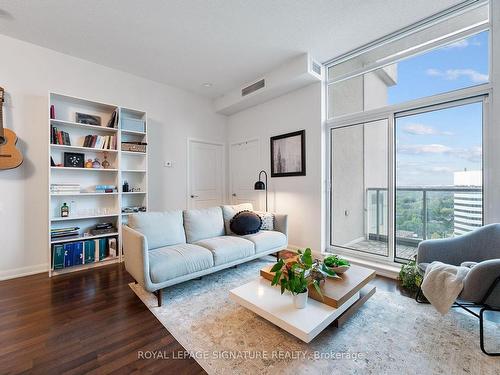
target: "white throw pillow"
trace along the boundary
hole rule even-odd
[[[261,218],[262,222],[261,230],[265,230],[272,231],[274,230],[274,214],[270,212],[256,211],[253,212],[256,214]]]

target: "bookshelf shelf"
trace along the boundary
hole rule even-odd
[[[122,207],[148,207],[148,148],[143,152],[121,151],[121,142],[143,142],[147,144],[147,114],[143,111],[52,92],[49,95],[48,111],[52,116],[48,115],[47,144],[50,157],[56,164],[63,165],[65,152],[83,153],[86,161],[98,158],[101,163],[105,152],[111,168],[80,168],[48,166],[49,179],[48,188],[48,211],[47,218],[49,233],[53,229],[64,230],[69,227],[80,227],[80,233],[88,232],[98,224],[111,223],[116,229],[113,233],[91,236],[80,236],[62,239],[51,239],[49,234],[48,246],[49,256],[52,264],[52,245],[72,246],[71,243],[91,240],[100,241],[109,238],[117,238],[117,257],[107,258],[99,262],[73,266],[49,271],[49,276],[59,275],[122,261],[122,224],[127,222],[128,214],[120,212]],[[103,149],[80,146],[89,135],[108,136],[116,137],[116,149]],[[89,125],[76,122],[76,112],[99,117],[103,126]],[[52,126],[61,131],[72,146],[50,143],[53,137]],[[145,132],[125,129],[132,121],[125,120],[143,121]],[[93,191],[97,185],[108,185],[116,187],[117,191],[106,193],[102,191]],[[70,209],[70,217],[58,217],[61,207],[65,202]],[[131,189],[138,188],[142,191],[124,193],[121,188],[126,180]],[[59,185],[70,192],[51,192],[51,185]],[[113,212],[108,214],[73,216],[76,212],[88,213],[99,212]],[[73,186],[78,185],[82,191],[67,188],[63,185]],[[106,252],[111,241],[106,240]],[[107,123],[114,124],[114,127],[107,127]],[[108,207],[109,211],[101,210]]]
[[[108,193],[102,192],[83,192],[79,193],[50,193],[50,195],[54,197],[55,196],[117,196],[120,194],[117,192]]]
[[[116,153],[119,151],[112,149],[100,149],[88,147],[76,146],[62,145],[54,144],[50,144],[51,148],[53,148],[71,151],[85,151],[97,153],[101,153],[105,152],[110,153]]]
[[[122,155],[128,155],[141,156],[145,156],[148,154],[143,152],[126,151],[121,151]]]
[[[144,132],[135,131],[127,130],[121,130],[122,135],[123,134],[134,135],[142,136],[146,136],[146,133]]]
[[[83,124],[71,121],[67,121],[54,119],[50,119],[51,124],[55,126],[64,126],[78,128],[91,130],[107,132],[115,133],[119,130],[115,128],[109,128],[104,126],[100,126]]]
[[[51,244],[58,244],[70,242],[81,241],[82,241],[101,238],[114,236],[118,236],[120,234],[117,232],[113,232],[115,233],[110,233],[99,235],[81,236],[69,239],[53,240],[51,240]]]
[[[118,257],[112,257],[106,258],[98,262],[97,262],[86,264],[79,265],[61,269],[53,270],[51,270],[51,276],[55,276],[65,274],[82,270],[87,269],[94,268],[106,265],[120,262],[120,257],[116,256]]]
[[[112,214],[92,215],[85,216],[61,217],[52,217],[51,222],[65,221],[80,220],[103,218],[114,217],[119,216],[119,214],[114,213]]]
[[[94,172],[117,172],[118,170],[119,169],[111,168],[113,169],[95,168],[84,168],[66,167],[50,167],[52,171],[53,170],[79,171]]]

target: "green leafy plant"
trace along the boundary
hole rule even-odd
[[[416,292],[420,286],[422,282],[423,278],[418,271],[418,266],[417,268],[416,260],[412,260],[402,266],[399,275],[399,279],[402,287],[406,289],[411,292]]]
[[[328,267],[348,266],[350,266],[350,263],[346,260],[342,258],[341,258],[337,255],[331,255],[324,258],[323,263]]]
[[[271,268],[271,272],[275,272],[271,285],[276,285],[280,284],[282,295],[286,289],[294,295],[307,292],[310,285],[312,285],[321,297],[323,297],[320,286],[320,281],[314,277],[314,265],[317,263],[313,260],[311,249],[307,248],[304,252],[300,251],[298,256],[297,261],[293,261],[285,262],[283,259],[279,259],[277,263]]]

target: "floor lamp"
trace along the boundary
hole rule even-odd
[[[267,173],[263,170],[259,172],[259,179],[254,185],[254,190],[265,190],[266,196],[266,202],[265,207],[266,213],[268,210],[268,203],[267,180]],[[265,184],[262,180],[261,177],[262,173],[264,173],[265,179]]]

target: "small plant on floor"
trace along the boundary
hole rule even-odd
[[[418,267],[415,260],[411,260],[402,266],[399,275],[399,279],[402,287],[412,293],[416,293],[422,282],[422,277],[418,271]]]

